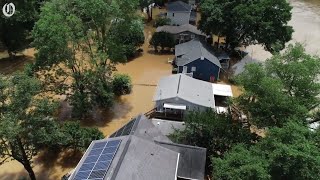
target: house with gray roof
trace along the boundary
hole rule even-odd
[[[155,116],[165,118],[177,120],[182,120],[185,115],[188,111],[203,111],[208,109],[212,109],[220,113],[227,113],[228,109],[228,106],[226,102],[228,98],[233,96],[232,90],[230,85],[220,84],[213,83],[207,82],[190,77],[184,74],[176,74],[161,78],[157,86],[155,94],[153,100],[155,103],[155,111],[157,112]]]
[[[148,119],[144,115],[139,115],[123,127],[114,133],[107,139],[93,141],[88,148],[70,177],[69,180],[91,179],[98,180],[163,180],[194,179],[203,180],[205,175],[206,148],[183,145],[174,143],[165,136],[161,135],[161,131]]]
[[[209,81],[213,82],[219,79],[220,71],[222,67],[219,59],[215,55],[211,47],[205,43],[195,39],[188,42],[176,45],[175,48],[175,58],[173,64],[174,70],[178,73],[183,73],[200,80]]]
[[[196,13],[192,11],[192,6],[188,4],[181,1],[176,1],[172,2],[169,2],[167,5],[167,19],[168,17],[171,21],[171,25],[180,25],[187,24],[192,23],[190,24],[195,24],[196,20]]]
[[[202,32],[195,26],[190,24],[183,24],[185,25],[177,26],[166,25],[164,26],[159,26],[156,30],[156,32],[167,32],[173,35],[175,40],[176,44],[180,44],[195,39],[204,40],[206,39],[206,35]]]

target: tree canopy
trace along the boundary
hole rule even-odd
[[[96,129],[90,128],[81,128],[78,123],[76,124],[78,137],[79,139],[70,132],[70,125],[66,125],[57,123],[53,115],[57,108],[56,104],[45,98],[44,98],[39,94],[41,90],[41,84],[36,78],[30,77],[23,73],[19,73],[11,76],[6,76],[0,75],[0,156],[2,160],[0,165],[8,160],[16,160],[23,165],[28,172],[31,180],[35,180],[36,178],[32,168],[32,158],[45,148],[59,149],[66,148],[80,149],[87,148],[88,144],[93,140],[103,138],[102,133]],[[73,142],[80,142],[76,144]]]
[[[25,1],[17,0],[13,0],[9,2],[15,3],[16,11],[12,17],[8,18],[1,14],[0,23],[0,40],[7,49],[10,56],[12,56],[15,52],[20,50],[28,46],[31,41],[30,32],[32,29],[39,16],[40,8],[41,4],[46,0],[31,0]],[[1,8],[2,6],[4,4],[1,4]]]
[[[199,23],[199,28],[204,32],[221,36],[225,36],[227,45],[229,45],[233,48],[240,45],[261,44],[271,53],[278,52],[285,47],[285,43],[291,40],[293,29],[288,24],[291,18],[291,10],[292,8],[286,0],[245,0],[241,1],[237,0],[227,0],[223,1],[217,0],[203,0],[201,4],[201,19]]]
[[[249,148],[242,145],[239,145],[235,147],[224,156],[224,158],[213,158],[212,160],[214,165],[213,170],[213,177],[216,179],[307,179],[314,180],[319,178],[320,170],[320,153],[319,144],[316,140],[317,134],[311,131],[306,127],[300,124],[289,122],[282,128],[274,128],[269,131],[267,136],[255,145]]]
[[[318,81],[318,77],[320,70],[320,64],[319,57],[307,55],[300,43],[295,45],[290,45],[284,54],[278,54],[266,61],[266,65],[258,64],[250,64],[245,67],[245,71],[236,78],[239,85],[243,87],[244,92],[237,100],[241,108],[250,115],[250,119],[255,124],[261,127],[276,126],[280,127],[290,119],[297,119],[305,123],[310,111],[319,105],[319,100],[318,96],[320,92],[320,84]]]
[[[112,85],[112,73],[115,69],[114,64],[120,62],[124,63],[136,50],[144,41],[143,28],[142,24],[138,16],[136,15],[137,1],[131,1],[127,0],[123,1],[117,0],[112,2],[101,0],[71,0],[65,1],[59,0],[55,0],[45,4],[41,10],[40,18],[37,22],[33,30],[34,44],[37,50],[35,68],[37,70],[53,70],[54,74],[46,72],[47,89],[62,94],[67,94],[67,99],[73,107],[73,116],[77,118],[82,118],[94,107],[108,108],[113,105],[114,95]],[[66,83],[69,77],[72,83]]]

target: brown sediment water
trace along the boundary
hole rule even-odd
[[[117,100],[113,108],[108,111],[103,111],[94,113],[94,117],[84,122],[85,125],[98,127],[107,137],[109,135],[138,114],[147,112],[153,108],[152,98],[156,87],[154,86],[161,77],[171,74],[171,66],[167,63],[168,59],[172,59],[174,55],[158,55],[153,53],[152,49],[147,46],[154,29],[147,26],[145,30],[146,42],[142,47],[143,51],[142,55],[125,64],[117,65],[118,73],[126,73],[130,75],[134,84],[132,94],[123,96]],[[290,24],[294,27],[293,41],[305,42],[307,51],[314,54],[319,54],[320,40],[320,0],[289,0],[294,9],[292,11],[293,15]],[[63,154],[57,155],[50,153],[45,153],[34,159],[35,163],[34,169],[39,180],[56,180],[74,168],[82,155],[70,155],[67,151]],[[22,176],[28,177],[22,165],[16,161],[11,161],[0,166],[0,180],[15,180]],[[23,68],[23,64],[28,61],[24,60],[16,61],[11,61],[0,59],[0,73],[9,73]],[[253,53],[252,60],[257,59],[262,61],[270,56],[260,47],[254,45],[252,49]],[[70,114],[70,109],[65,102],[63,107],[66,107],[61,115],[61,118],[67,118]],[[29,61],[31,61],[34,53],[34,49],[29,49],[24,52]],[[234,96],[238,96],[241,92],[241,90],[232,85]]]

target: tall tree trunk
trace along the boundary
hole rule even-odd
[[[151,20],[150,15],[150,11],[149,7],[145,8],[147,9],[146,12],[148,17],[148,21],[150,21]]]
[[[26,153],[22,143],[21,140],[22,139],[17,139],[17,143],[22,156],[22,162],[21,162],[23,165],[25,169],[25,171],[26,169],[28,173],[31,180],[36,180],[36,177],[34,172],[31,166],[31,164]]]
[[[154,19],[152,18],[153,14],[153,8],[151,6],[150,11],[150,20]]]

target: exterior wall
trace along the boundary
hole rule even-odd
[[[200,106],[196,104],[194,104],[192,103],[179,98],[170,98],[172,99],[167,99],[156,101],[155,106],[156,110],[158,111],[162,111],[162,112],[164,111],[163,104],[166,103],[179,104],[188,106],[187,107],[187,111],[194,111],[198,110],[203,111],[207,109],[207,107]]]
[[[178,25],[189,24],[190,17],[190,13],[192,12],[176,12],[168,11],[167,14],[167,18],[170,18],[171,20],[171,25]],[[174,17],[173,15],[174,12]]]
[[[210,77],[214,76],[215,80],[219,79],[219,67],[208,60],[207,59],[201,60],[200,58],[184,66],[187,66],[187,73],[191,73],[192,71],[191,72],[192,67],[196,67],[196,71],[192,73],[194,78],[206,81],[210,81]],[[184,67],[180,66],[178,68],[178,73],[182,73]]]

